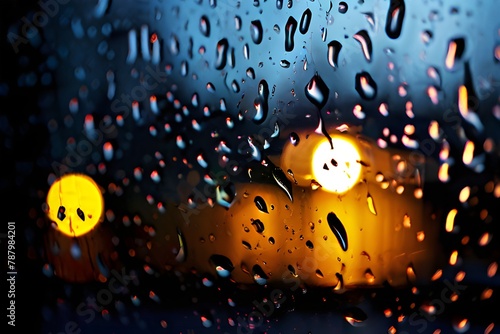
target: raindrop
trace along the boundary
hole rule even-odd
[[[265,285],[267,282],[268,277],[261,267],[257,264],[253,266],[252,270],[252,274],[253,278],[257,284],[261,285]]]
[[[365,72],[361,72],[361,73],[356,74],[355,87],[356,91],[358,92],[361,97],[367,100],[371,100],[374,99],[377,93],[377,86],[375,82],[372,78],[369,73]]]
[[[300,140],[300,138],[298,134],[294,132],[291,132],[289,136],[290,142],[293,146],[297,146],[299,144]]]
[[[372,43],[370,38],[366,30],[361,30],[352,37],[357,40],[361,45],[362,49],[365,59],[369,62],[371,61],[372,51]]]
[[[342,14],[345,14],[348,10],[348,4],[346,2],[342,1],[341,1],[338,6],[338,12]]]
[[[234,267],[230,259],[225,256],[217,254],[213,254],[215,255],[210,256],[209,260],[215,267],[217,274],[221,277],[228,277],[233,269],[234,269]]]
[[[357,307],[352,307],[343,312],[344,318],[348,323],[355,327],[362,326],[364,321],[368,319],[366,313],[359,308]]]
[[[83,211],[79,208],[77,208],[77,214],[79,218],[83,221],[85,221],[85,215]]]
[[[331,41],[328,45],[328,61],[331,66],[335,69],[338,67],[338,59],[339,53],[342,47],[341,43],[335,40]]]
[[[367,268],[364,274],[365,277],[369,283],[373,283],[375,279],[375,277],[371,270],[371,269]]]
[[[348,248],[348,243],[347,234],[344,226],[340,220],[338,218],[333,212],[330,212],[327,216],[327,221],[330,228],[336,237],[343,251],[346,251]]]
[[[399,37],[402,29],[403,22],[405,11],[405,5],[404,0],[391,0],[387,16],[386,26],[385,29],[387,34],[390,38],[395,39]]]
[[[223,187],[219,185],[216,189],[216,197],[217,203],[225,207],[229,208],[234,200],[236,196],[236,191],[234,186],[232,183],[228,183],[227,185]]]
[[[259,44],[262,42],[263,36],[263,29],[260,20],[253,20],[255,21],[251,21],[250,31],[251,37],[253,41],[255,44]]]
[[[318,74],[315,74],[308,83],[305,87],[305,93],[307,98],[311,102],[320,110],[326,103],[328,99],[329,93],[328,87],[323,80]]]
[[[258,87],[258,96],[254,102],[254,106],[256,110],[256,114],[253,118],[253,121],[258,124],[262,122],[266,119],[268,112],[268,104],[269,88],[266,80],[260,80]]]
[[[308,8],[307,8],[302,15],[299,27],[299,30],[301,34],[305,34],[308,31],[312,16],[312,13],[310,9]]]
[[[216,56],[215,67],[217,70],[221,70],[226,65],[227,59],[228,42],[226,38],[224,38],[219,41],[218,42],[216,48]]]
[[[297,21],[291,16],[290,16],[286,24],[285,29],[285,51],[289,52],[293,50],[294,48],[294,37],[297,26]]]
[[[247,243],[249,242],[243,240],[242,243],[244,247],[245,248],[249,250],[253,249],[252,248],[250,244],[251,243]]]
[[[317,269],[316,272],[315,271],[317,277],[320,278],[324,278],[324,276],[320,269]]]
[[[210,35],[210,23],[208,19],[205,15],[203,15],[200,20],[200,30],[203,35],[207,37]]]
[[[456,61],[461,59],[463,55],[465,48],[465,42],[464,38],[458,38],[451,40],[448,45],[448,49],[445,61],[446,68],[449,70],[453,69],[455,67],[455,63]]]
[[[261,212],[268,213],[268,209],[265,201],[261,196],[257,196],[254,198],[254,202],[257,207]]]
[[[274,179],[277,184],[287,195],[289,199],[293,202],[292,190],[292,186],[291,183],[283,172],[281,168],[277,167],[275,167],[272,171],[272,175]]]
[[[261,233],[263,232],[265,228],[263,222],[258,219],[253,219],[251,223],[251,225],[255,228],[256,232]]]
[[[283,68],[289,68],[290,66],[290,62],[284,59],[280,61],[280,66]]]
[[[367,203],[369,210],[372,214],[377,215],[377,213],[375,207],[374,201],[372,196],[368,193],[367,196]]]

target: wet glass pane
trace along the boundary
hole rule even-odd
[[[3,107],[0,116],[1,155],[5,161],[0,186],[6,198],[3,235],[7,256],[7,324],[30,327],[32,333],[497,333],[500,325],[492,310],[498,309],[500,245],[499,238],[500,158],[500,25],[496,1],[358,1],[280,0],[90,1],[48,0],[6,4],[0,90]]]

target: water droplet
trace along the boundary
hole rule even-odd
[[[368,192],[367,197],[367,203],[369,210],[372,214],[377,215],[377,214],[373,198]]]
[[[338,12],[342,14],[345,14],[348,10],[348,4],[346,2],[342,1],[340,2],[339,3],[338,8]]]
[[[369,283],[373,283],[375,279],[375,277],[371,270],[371,269],[367,268],[364,274],[364,275],[368,282]]]
[[[292,190],[292,186],[290,181],[288,179],[283,172],[281,168],[277,167],[274,167],[272,171],[272,175],[274,179],[277,184],[287,195],[289,199],[293,202]]]
[[[252,219],[252,226],[256,229],[254,230],[258,232],[256,233],[260,233],[264,232],[264,223],[259,220],[261,219]]]
[[[289,136],[290,143],[294,146],[297,146],[299,144],[300,140],[300,138],[298,134],[294,132],[291,132]]]
[[[359,308],[357,307],[350,307],[350,308],[343,312],[344,318],[348,323],[354,327],[358,327],[364,325],[364,321],[368,319],[366,313]]]
[[[342,47],[342,44],[335,40],[331,41],[328,45],[328,53],[327,55],[329,64],[335,69],[338,67],[338,59],[339,53]]]
[[[355,87],[356,91],[358,92],[361,97],[367,100],[371,100],[374,99],[377,93],[377,86],[375,82],[372,78],[369,73],[365,72],[361,72],[361,73],[356,74]]]
[[[402,29],[403,22],[405,11],[405,5],[404,0],[391,0],[387,16],[386,25],[385,29],[387,34],[390,38],[395,39],[399,37]]]
[[[217,186],[216,191],[216,199],[217,203],[227,208],[229,208],[234,200],[236,196],[236,190],[233,183],[228,183],[227,185],[223,187],[220,185]]]
[[[265,285],[267,283],[268,277],[261,267],[258,265],[254,265],[252,269],[252,274],[253,278],[257,284],[261,285]]]
[[[291,16],[290,16],[285,26],[285,51],[290,52],[294,49],[294,38],[295,32],[297,28],[297,21]]]
[[[216,273],[221,277],[228,277],[233,269],[234,269],[234,267],[230,259],[225,256],[217,254],[212,254],[214,255],[210,256],[209,260],[215,267]]]
[[[268,104],[269,88],[266,80],[260,80],[258,87],[258,96],[254,102],[254,106],[256,110],[256,114],[253,118],[253,121],[258,124],[262,123],[266,119],[268,112]]]
[[[224,38],[219,41],[218,42],[216,48],[216,54],[215,67],[217,70],[221,70],[226,65],[227,59],[228,46],[228,42],[226,38]]]
[[[259,44],[262,42],[263,36],[263,29],[260,20],[253,20],[255,21],[251,21],[250,30],[251,37],[253,41],[255,44]]]
[[[327,102],[329,94],[329,91],[328,87],[321,77],[317,74],[315,74],[308,83],[305,87],[305,93],[307,98],[311,102],[320,110]]]
[[[413,284],[416,282],[416,276],[413,265],[414,264],[410,263],[407,268],[406,273],[408,281]]]
[[[352,37],[355,39],[360,43],[365,59],[369,62],[371,62],[372,52],[372,43],[370,38],[366,30],[362,30],[358,32]]]
[[[309,249],[313,249],[314,247],[313,243],[309,240],[306,241],[306,245]]]
[[[464,38],[457,38],[452,40],[451,40],[448,45],[448,51],[445,60],[446,69],[451,70],[455,67],[455,61],[460,60],[463,55],[465,48],[465,42]]]
[[[348,247],[348,243],[347,234],[344,226],[337,216],[332,212],[330,212],[327,216],[327,221],[330,228],[336,237],[343,251],[346,251]]]
[[[269,213],[268,210],[265,200],[260,196],[256,196],[254,199],[254,202],[257,207],[260,211],[265,213]]]
[[[310,9],[308,7],[303,13],[300,21],[299,30],[301,34],[305,34],[308,31],[310,23],[311,23],[312,13]]]
[[[210,35],[210,23],[207,16],[203,15],[200,20],[200,30],[202,34],[203,35],[207,37]]]

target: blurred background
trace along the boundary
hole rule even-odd
[[[7,255],[7,222],[16,221],[16,329],[29,328],[32,333],[493,333],[500,333],[498,289],[500,168],[500,23],[494,1],[321,1],[317,0],[259,1],[200,0],[172,1],[63,0],[11,1],[2,2],[2,39],[0,78],[1,191],[3,195],[2,252]],[[284,145],[302,131],[325,135],[343,126],[373,141],[380,149],[419,153],[428,161],[421,183],[426,211],[438,232],[439,249],[434,258],[445,259],[430,281],[397,288],[388,284],[336,293],[332,288],[302,283],[299,287],[247,284],[192,267],[180,269],[157,259],[176,259],[184,238],[195,230],[173,231],[165,249],[151,246],[159,236],[158,221],[169,227],[170,202],[188,211],[219,204],[214,192],[200,197],[210,180],[192,182],[188,175],[209,176],[216,182],[259,183],[273,184],[278,195],[287,189],[267,167],[262,169],[262,159],[281,155]],[[99,229],[75,249],[69,241],[54,233],[47,217],[46,193],[57,178],[69,172],[89,174],[102,190],[106,209]],[[76,264],[86,251],[91,259],[86,265]],[[80,281],[76,277],[88,271],[91,278]],[[91,245],[102,239],[102,252]],[[205,228],[220,231],[215,223]]]

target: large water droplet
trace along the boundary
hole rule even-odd
[[[331,66],[335,69],[338,67],[338,59],[339,53],[342,47],[341,43],[335,40],[331,41],[328,45],[328,61]]]
[[[311,102],[320,110],[326,103],[328,99],[329,94],[329,90],[326,84],[318,74],[315,74],[308,83],[305,88],[305,92],[306,96],[309,100]]]
[[[375,98],[376,96],[377,90],[377,86],[375,82],[372,78],[369,73],[365,72],[361,72],[356,75],[355,86],[356,91],[358,92],[361,97],[367,100],[371,100]]]
[[[290,16],[285,26],[285,51],[289,52],[293,50],[294,48],[294,37],[297,27],[297,21],[291,16]]]
[[[357,40],[360,44],[365,58],[369,63],[371,61],[372,53],[372,43],[370,38],[366,30],[361,30],[352,37]]]
[[[405,11],[405,5],[404,0],[391,0],[387,16],[386,24],[385,29],[388,36],[393,39],[398,38],[400,35],[402,28]]]
[[[312,16],[312,13],[310,9],[308,8],[307,8],[302,15],[299,27],[299,30],[301,34],[305,34],[308,31]]]
[[[259,44],[262,42],[263,36],[263,29],[260,20],[255,20],[251,22],[250,31],[251,37],[253,41],[255,44]]]
[[[327,221],[330,228],[336,237],[343,251],[346,251],[348,248],[348,243],[347,234],[345,228],[342,223],[336,215],[332,212],[330,212],[327,216]]]

